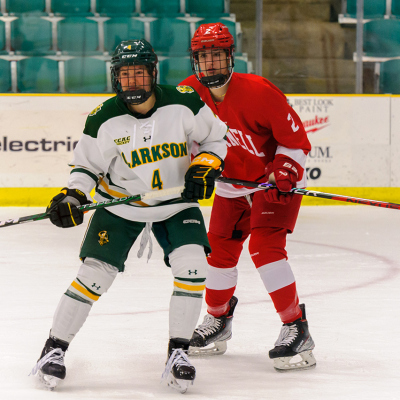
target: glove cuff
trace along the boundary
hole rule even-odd
[[[191,167],[196,165],[203,166],[211,167],[216,170],[218,170],[222,172],[224,168],[224,162],[220,157],[213,153],[206,152],[202,152],[197,155],[193,160],[190,166]]]
[[[89,204],[90,202],[88,201],[86,196],[81,190],[77,189],[67,189],[67,196],[70,197],[77,199],[80,205]],[[61,190],[63,191],[67,188],[65,188]]]
[[[273,167],[272,165],[273,171],[280,169],[282,169],[287,171],[290,173],[294,174],[296,177],[296,181],[298,181],[302,179],[304,171],[304,169],[301,165],[291,158],[282,154],[277,154],[273,162]]]

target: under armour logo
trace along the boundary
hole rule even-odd
[[[189,275],[193,274],[197,275],[197,270],[192,271],[190,270],[188,271]]]
[[[143,139],[146,143],[146,141],[151,139],[151,135],[148,137],[143,137]]]
[[[279,171],[279,174],[284,176],[288,176],[288,173],[283,171]]]
[[[97,290],[98,290],[102,287],[100,286],[96,286],[96,283],[95,283],[91,286],[93,287]]]

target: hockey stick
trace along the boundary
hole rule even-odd
[[[306,189],[292,188],[291,193],[307,196],[310,196],[327,199],[352,203],[361,204],[385,208],[395,209],[400,210],[400,204],[385,202],[376,200],[372,200],[359,198],[342,195],[326,193],[317,191],[309,190]],[[220,177],[216,180],[223,183],[226,183],[248,187],[255,188],[263,189],[265,190],[275,186],[268,183],[260,183]]]
[[[131,202],[135,202],[143,200],[147,200],[156,198],[163,197],[175,194],[179,194],[183,191],[184,187],[182,186],[150,192],[143,194],[135,195],[118,199],[88,204],[77,207],[79,210],[86,211],[108,207],[116,205],[127,204]],[[37,214],[13,219],[9,219],[4,221],[0,221],[0,228],[18,224],[46,219],[50,217],[49,213],[45,212],[46,213]]]

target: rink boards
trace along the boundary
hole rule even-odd
[[[382,95],[288,95],[288,101],[301,118],[313,147],[307,160],[308,187],[321,191],[400,203],[400,96]],[[88,113],[111,96],[97,95],[10,95],[0,95],[0,117],[2,122],[0,133],[0,206],[45,206],[53,195],[67,183],[74,145],[80,139]],[[304,198],[303,204],[336,204],[328,200]],[[212,205],[210,200],[202,205]]]

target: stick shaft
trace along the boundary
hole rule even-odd
[[[183,190],[183,186],[182,186],[150,192],[143,194],[135,195],[118,199],[88,204],[77,207],[79,210],[86,211],[108,207],[117,205],[126,204],[137,201],[146,200],[163,197],[175,194],[180,194]],[[46,219],[51,216],[47,213],[38,214],[17,218],[0,221],[0,228],[23,223],[36,221]]]
[[[342,195],[328,193],[304,189],[292,188],[291,193],[308,196],[346,202],[357,204],[361,204],[385,208],[400,210],[400,204],[360,198]],[[259,183],[250,181],[246,181],[221,177],[218,177],[217,181],[236,185],[248,187],[257,188],[265,190],[274,186],[267,183]]]

